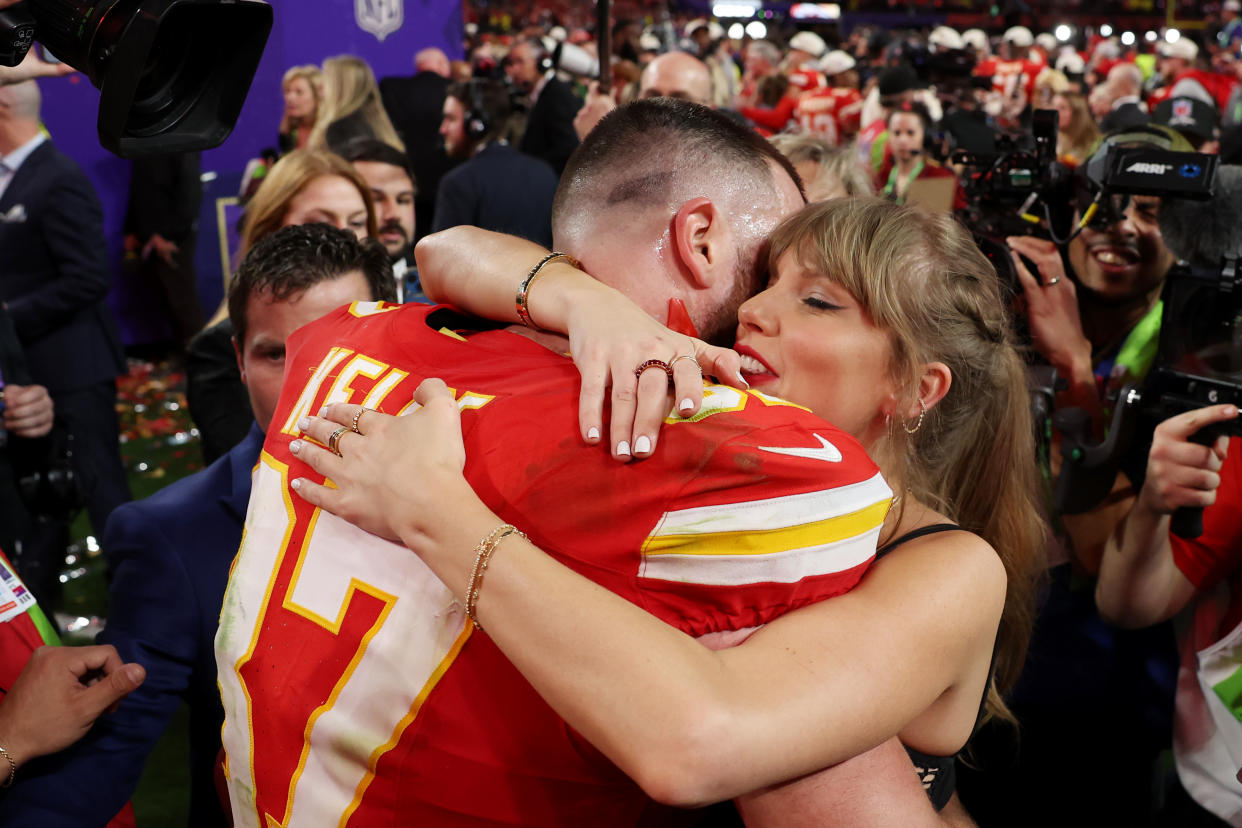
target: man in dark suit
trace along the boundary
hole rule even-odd
[[[98,642],[113,645],[123,660],[136,662],[146,669],[146,681],[77,745],[27,766],[6,799],[0,825],[36,825],[46,828],[104,824],[134,792],[147,758],[183,700],[191,707],[191,826],[227,826],[213,780],[223,714],[217,690],[213,642],[230,567],[240,541],[255,467],[281,387],[285,339],[296,329],[345,303],[396,298],[387,252],[375,242],[359,243],[352,233],[316,223],[283,229],[256,244],[234,277],[228,299],[240,369],[256,420],[247,438],[206,469],[181,480],[150,497],[119,508],[108,524],[104,546],[113,575],[108,623]]]
[[[73,439],[73,465],[84,492],[92,525],[100,534],[112,509],[131,498],[119,451],[119,429],[115,411],[116,377],[126,371],[125,358],[114,321],[104,301],[111,283],[102,223],[102,208],[89,180],[75,162],[57,150],[41,132],[39,89],[33,80],[0,87],[0,294],[22,342],[31,378],[50,392],[59,418]]]
[[[442,179],[437,201],[433,230],[437,231],[462,224],[472,224],[486,229],[518,235],[546,246],[551,246],[551,210],[558,179],[548,163],[515,150],[502,138],[511,112],[508,94],[500,82],[477,79],[450,86],[445,102],[441,133],[450,156],[466,160]]]
[[[1100,129],[1104,132],[1109,132],[1124,128],[1130,128],[1148,123],[1150,119],[1146,108],[1141,99],[1143,77],[1140,69],[1134,63],[1120,63],[1111,68],[1105,81],[1107,93],[1111,98],[1111,110],[1100,120]]]
[[[408,77],[390,77],[382,79],[379,84],[382,101],[392,123],[404,142],[417,187],[415,202],[415,242],[431,231],[434,206],[440,180],[452,167],[454,162],[448,157],[440,140],[438,128],[449,79],[449,60],[442,50],[428,47],[415,54],[415,75]]]
[[[511,82],[526,95],[529,107],[525,128],[519,146],[522,151],[547,162],[559,176],[579,141],[572,121],[583,103],[567,83],[555,77],[554,73],[542,67],[547,52],[538,40],[523,40],[513,46],[506,60],[505,71]]]

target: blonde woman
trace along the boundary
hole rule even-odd
[[[291,67],[283,77],[281,86],[284,102],[284,110],[279,129],[279,148],[283,154],[307,146],[312,129],[315,125],[321,101],[321,81],[319,68],[313,65],[304,65]]]
[[[1076,166],[1089,158],[1092,150],[1099,138],[1100,132],[1089,109],[1087,99],[1082,95],[1069,91],[1053,95],[1052,106],[1057,110],[1059,119],[1057,150],[1058,157]]]
[[[242,259],[257,240],[284,226],[321,222],[355,232],[360,239],[377,236],[377,224],[368,186],[349,163],[335,154],[324,151],[303,149],[289,153],[275,164],[247,205],[237,257]]]
[[[405,147],[384,109],[376,80],[370,66],[360,58],[349,56],[339,56],[325,60],[322,68],[323,100],[318,118],[309,140],[309,146],[318,149],[340,149],[354,137],[371,137],[404,152]]]
[[[860,165],[856,150],[853,146],[836,147],[822,137],[810,134],[779,134],[768,140],[789,159],[802,178],[808,203],[834,198],[868,196],[874,195],[874,188],[868,172]]]

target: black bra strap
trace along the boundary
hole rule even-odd
[[[876,552],[877,559],[887,554],[904,543],[932,534],[948,531],[969,531],[955,524],[945,523],[938,523],[917,528],[890,542]]]

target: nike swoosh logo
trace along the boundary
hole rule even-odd
[[[771,447],[759,446],[758,449],[766,452],[834,463],[842,462],[843,456],[839,449],[823,437],[817,434],[812,434],[821,444],[819,448],[797,447]]]

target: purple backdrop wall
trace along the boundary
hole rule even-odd
[[[367,59],[379,77],[413,73],[413,53],[430,45],[442,48],[453,58],[462,56],[462,0],[273,0],[275,23],[258,71],[234,133],[219,148],[203,153],[203,172],[216,174],[206,185],[198,251],[199,295],[209,315],[221,300],[222,284],[215,228],[215,198],[235,194],[246,162],[264,147],[274,146],[282,107],[280,79],[288,66],[319,62],[337,54],[354,54]],[[78,161],[93,182],[104,204],[105,230],[117,277],[110,301],[120,321],[127,344],[155,341],[165,330],[143,285],[120,284],[121,230],[128,193],[129,164],[100,148],[95,131],[99,94],[82,75],[72,77],[42,81],[44,122],[58,147]],[[391,26],[396,10],[400,10],[400,27],[382,38],[363,29],[359,19],[385,17]]]

